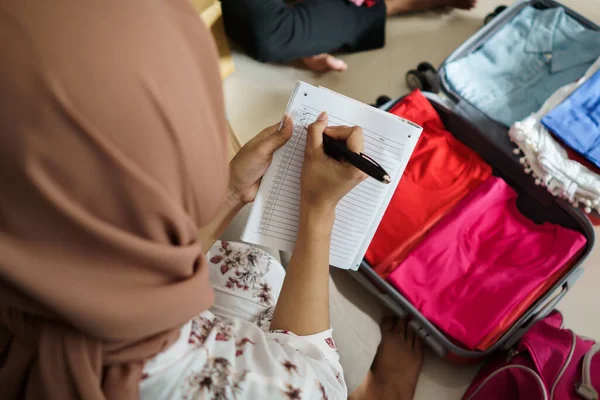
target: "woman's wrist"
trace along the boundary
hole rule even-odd
[[[335,205],[319,205],[301,204],[300,211],[300,229],[315,234],[320,234],[329,237],[331,233],[335,219]]]
[[[240,209],[251,202],[246,199],[242,193],[241,193],[230,183],[227,193],[226,200],[226,207],[233,208],[233,209],[238,208]]]

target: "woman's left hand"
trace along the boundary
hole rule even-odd
[[[261,178],[272,161],[273,153],[287,142],[292,135],[293,129],[293,123],[290,117],[286,116],[282,127],[278,131],[279,123],[271,126],[265,129],[241,148],[234,158],[230,161],[230,183],[229,188],[233,196],[244,205],[253,201],[257,193]]]

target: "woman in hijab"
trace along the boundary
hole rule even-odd
[[[244,204],[252,201],[274,151],[292,135],[292,121],[286,117],[281,128],[270,126],[247,144],[228,166],[226,125],[214,43],[196,14],[185,1],[158,1],[82,2],[74,0],[40,1],[7,0],[0,5],[0,100],[0,386],[3,398],[38,399],[261,399],[276,398],[299,399],[345,398],[348,390],[330,328],[328,300],[328,251],[336,202],[365,176],[352,167],[338,163],[323,154],[321,139],[328,120],[324,113],[308,130],[307,147],[302,173],[300,234],[286,274],[270,255],[250,246],[215,241]],[[357,398],[387,394],[411,396],[420,366],[420,349],[412,350],[404,337],[405,327],[387,323],[374,370],[351,395]],[[359,152],[364,142],[360,128],[342,127],[327,131]]]

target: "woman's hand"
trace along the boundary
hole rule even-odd
[[[327,128],[328,118],[327,113],[321,113],[316,121],[308,127],[307,141],[301,177],[301,209],[306,210],[316,210],[332,212],[339,201],[356,185],[366,178],[366,174],[350,164],[338,161],[326,155],[323,148],[323,132],[337,140],[345,141],[348,148],[353,151],[359,153],[364,150],[364,141],[363,132],[360,127],[352,127],[340,126]]]
[[[228,196],[218,213],[211,222],[200,229],[199,237],[204,249],[209,250],[231,221],[244,205],[254,200],[262,177],[272,160],[273,153],[290,139],[293,129],[292,120],[286,115],[282,128],[278,130],[279,123],[265,129],[244,146],[240,150],[230,163],[231,170]]]
[[[285,116],[283,126],[278,131],[279,123],[265,129],[243,146],[230,163],[230,169],[231,171],[229,188],[232,195],[243,204],[247,204],[255,199],[261,179],[272,160],[273,153],[287,142],[292,135],[293,129],[293,122],[289,116]]]
[[[286,329],[298,335],[310,335],[327,330],[330,326],[329,311],[329,258],[331,235],[335,214],[335,206],[353,187],[365,179],[366,175],[352,165],[336,161],[325,154],[323,148],[323,132],[338,140],[344,140],[349,149],[356,152],[362,152],[364,144],[362,129],[358,127],[334,127],[326,129],[328,120],[327,115],[323,112],[314,123],[309,126],[303,167],[301,174],[301,200],[300,223],[294,250],[287,269],[284,281],[271,323],[271,329]]]

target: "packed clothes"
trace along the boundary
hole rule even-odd
[[[473,150],[448,131],[432,103],[420,91],[414,91],[387,111],[423,126],[423,133],[365,256],[370,266],[393,286],[428,320],[453,342],[468,350],[485,351],[495,345],[543,296],[548,294],[579,262],[588,242],[582,233],[551,222],[536,223],[520,211],[518,193],[502,179],[492,175],[492,168]],[[600,208],[600,149],[600,32],[584,26],[561,7],[543,8],[526,6],[483,41],[474,51],[444,65],[442,82],[460,99],[465,100],[488,117],[507,127],[510,139],[516,144],[515,155],[536,184],[546,186],[549,192],[591,212]],[[477,116],[460,107],[469,119]]]
[[[566,144],[600,168],[600,70],[589,78],[566,99],[543,118],[542,122],[549,130]]]
[[[522,306],[529,294],[544,285],[550,277],[555,276],[585,245],[587,239],[580,233],[551,223],[537,224],[521,214],[517,206],[517,193],[500,178],[491,177],[466,197],[441,220],[399,266],[388,276],[388,280],[430,321],[455,340],[470,349],[476,348],[501,321],[515,309]]]
[[[423,127],[423,131],[409,163],[367,251],[365,258],[381,276],[385,277],[418,243],[429,229],[434,225],[461,199],[488,178],[491,174],[491,169],[478,154],[462,143],[447,131],[433,107],[418,89],[407,96],[392,108],[390,112],[414,122]]]
[[[522,152],[521,162],[524,166],[526,172],[533,174],[538,184],[544,184],[553,195],[565,198],[577,206],[581,204],[587,212],[600,208],[600,175],[576,160],[552,135],[542,122],[549,113],[567,99],[589,79],[597,74],[600,67],[600,58],[598,58],[580,79],[560,88],[548,98],[541,108],[537,112],[514,124],[509,131],[510,138],[520,149],[514,153],[520,154]]]
[[[488,333],[477,345],[475,349],[484,351],[491,347],[507,332],[526,311],[530,307],[542,296],[554,287],[554,286],[578,261],[581,251],[574,254],[571,259],[547,279],[523,298],[520,303],[506,313],[506,314]]]
[[[446,80],[450,89],[466,100],[489,117],[507,126],[523,119],[539,109],[547,98],[560,87],[575,81],[582,76],[590,65],[600,54],[600,32],[586,28],[566,13],[562,7],[542,9],[527,6],[488,39],[475,51],[445,65]]]

